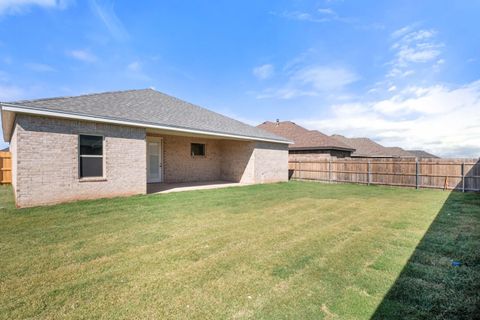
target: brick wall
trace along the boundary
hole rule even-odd
[[[17,149],[12,152],[16,154],[14,169],[16,197],[17,206],[23,207],[83,199],[97,198],[146,193],[146,158],[145,129],[79,121],[49,118],[18,114],[16,118],[16,129],[12,138]],[[86,134],[104,135],[104,152],[105,160],[104,164],[105,180],[83,182],[79,178],[78,145],[78,137],[81,133]]]
[[[288,181],[288,146],[284,144],[280,144],[261,142],[257,142],[255,148],[255,183],[267,183]]]
[[[248,141],[224,140],[178,136],[162,135],[163,140],[164,182],[188,182],[221,180],[244,183],[258,183],[284,181],[288,181],[288,151],[286,145],[271,143],[260,143]],[[204,143],[206,147],[206,157],[192,157],[190,153],[190,143]]]
[[[228,140],[223,140],[221,146],[222,155],[221,168],[221,179],[227,181],[246,183],[255,183],[255,165],[254,160],[255,142]]]
[[[220,165],[222,154],[220,148],[220,141],[218,140],[192,137],[163,135],[164,182],[188,182],[209,181],[220,180]],[[192,157],[191,152],[191,143],[200,143],[206,145],[206,155]]]

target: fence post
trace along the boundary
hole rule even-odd
[[[371,183],[371,164],[370,160],[368,160],[367,165],[367,185],[370,185]]]
[[[461,167],[462,184],[462,192],[465,192],[465,164],[466,163],[462,162]]]
[[[333,182],[332,181],[332,162],[330,158],[329,157],[328,164],[328,171],[329,183]]]
[[[415,172],[416,170],[415,177],[415,185],[416,189],[419,189],[419,165],[418,158],[416,158],[415,163]]]
[[[303,173],[302,172],[303,169],[302,168],[301,161],[298,162],[299,166],[299,179],[302,180]]]

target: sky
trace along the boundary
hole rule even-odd
[[[208,1],[0,0],[0,102],[129,89],[152,88],[254,125],[269,120],[290,120],[310,129],[316,129],[328,134],[341,134],[351,137],[369,137],[386,146],[398,146],[408,149],[422,149],[446,157],[480,157],[480,31],[480,0],[452,1],[369,1],[339,0],[311,1]],[[0,147],[7,146],[0,135]]]

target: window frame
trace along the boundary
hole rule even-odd
[[[207,153],[207,145],[206,143],[192,142],[190,144],[190,154],[192,158],[205,158]],[[192,151],[192,148],[194,144],[197,145],[203,145],[203,155],[194,155]]]
[[[105,167],[106,163],[105,150],[106,143],[105,136],[101,134],[96,134],[86,133],[78,133],[77,144],[78,150],[77,148],[78,168],[78,179],[81,181],[102,181],[106,180]],[[86,136],[101,137],[102,143],[102,155],[81,155],[81,136]],[[81,174],[81,157],[92,158],[102,158],[102,176],[93,176],[83,177]]]

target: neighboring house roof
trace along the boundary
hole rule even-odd
[[[392,156],[397,157],[414,157],[416,156],[399,147],[385,147],[390,153]]]
[[[33,100],[27,100],[8,103],[1,103],[2,111],[18,112],[87,120],[138,126],[143,127],[211,135],[252,140],[268,141],[282,143],[289,143],[290,141],[271,133],[230,118],[171,96],[159,92],[152,89],[143,89],[92,94],[70,97],[63,97]],[[5,134],[8,130],[3,122],[4,136],[9,139],[9,132]]]
[[[1,148],[0,152],[9,152],[9,147],[6,148],[2,149]]]
[[[408,152],[414,155],[415,157],[420,158],[441,158],[437,156],[427,152],[423,150],[405,150]]]
[[[348,138],[344,136],[340,135],[332,135],[331,137],[346,144],[347,144],[356,149],[352,156],[357,157],[376,157],[380,158],[385,157],[385,158],[398,157],[412,157],[413,155],[398,147],[385,147],[379,144],[368,138]]]
[[[257,126],[257,127],[262,129],[284,137],[294,142],[295,143],[289,145],[289,149],[301,149],[305,150],[310,149],[314,150],[317,149],[325,149],[349,151],[353,151],[353,148],[326,135],[316,130],[309,130],[290,121],[274,122],[267,121]]]

